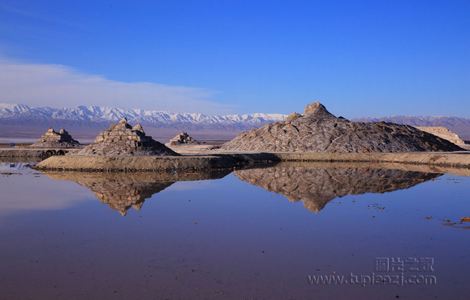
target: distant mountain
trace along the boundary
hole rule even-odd
[[[363,118],[355,119],[355,121],[372,122],[376,122],[380,121],[391,122],[400,124],[404,124],[414,126],[443,126],[456,133],[461,137],[466,140],[470,140],[470,119],[466,118],[455,117],[433,116],[390,116],[392,117],[368,118]]]
[[[98,122],[115,122],[125,117],[131,122],[137,122],[155,125],[172,125],[177,124],[237,126],[245,127],[254,126],[269,122],[282,120],[287,116],[280,114],[268,114],[264,113],[244,114],[216,115],[206,115],[199,113],[172,113],[161,111],[137,109],[125,109],[94,106],[80,106],[73,108],[30,107],[26,105],[16,104],[4,104],[0,103],[0,119],[5,120],[13,119],[18,120],[60,120],[75,121]]]
[[[71,130],[78,129],[81,136],[92,137],[101,129],[125,117],[131,123],[140,123],[146,128],[165,138],[180,130],[187,130],[216,137],[230,138],[243,130],[261,126],[267,123],[284,120],[287,115],[279,114],[255,113],[251,114],[209,115],[198,113],[175,113],[153,110],[115,108],[96,106],[80,106],[71,108],[32,107],[20,104],[0,104],[0,136],[8,137],[16,135],[20,128],[20,136],[36,136],[41,131],[50,126],[57,127],[64,127]],[[24,127],[29,127],[26,131]]]
[[[212,139],[230,139],[242,131],[258,127],[268,123],[284,120],[287,116],[283,114],[256,113],[250,114],[208,115],[198,113],[173,113],[162,111],[138,109],[128,109],[94,106],[81,106],[69,108],[33,107],[20,104],[6,104],[0,103],[0,137],[17,137],[38,138],[49,126],[58,129],[62,127],[68,129],[74,137],[90,139],[111,123],[115,122],[124,117],[131,123],[141,123],[149,134],[163,141],[174,136],[179,131],[189,131],[195,138]],[[393,116],[378,118],[365,118],[355,119],[355,121],[384,121],[415,126],[443,126],[457,133],[466,140],[470,140],[470,119],[454,117],[435,117]]]

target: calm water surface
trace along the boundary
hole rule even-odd
[[[370,165],[283,164],[268,168],[252,169],[232,172],[224,171],[199,174],[132,174],[40,173],[21,163],[2,163],[0,167],[0,299],[340,299],[468,299],[470,260],[470,223],[461,222],[461,218],[470,216],[470,177],[399,167],[391,169]]]

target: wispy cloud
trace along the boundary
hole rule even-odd
[[[218,103],[213,100],[215,92],[208,89],[168,85],[149,82],[125,82],[107,79],[103,76],[83,73],[62,65],[24,63],[0,57],[0,102],[19,103],[35,106],[74,107],[80,105],[97,105],[130,108],[139,108],[163,110],[178,112],[229,113],[232,107]]]

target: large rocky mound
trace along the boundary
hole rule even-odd
[[[270,191],[282,194],[291,202],[303,201],[304,207],[313,212],[317,212],[324,208],[327,203],[336,198],[348,195],[357,195],[367,193],[384,193],[402,189],[406,189],[426,181],[436,178],[442,174],[379,168],[374,168],[370,165],[327,163],[329,164],[315,163],[304,163],[300,164],[282,163],[273,167],[242,170],[235,171],[235,175],[242,180]]]
[[[123,119],[117,124],[113,125],[108,129],[99,134],[96,138],[94,142],[78,152],[77,155],[100,156],[132,156],[143,155],[174,156],[178,154],[157,141],[153,140],[152,137],[146,135],[141,125],[138,124],[133,127],[127,123],[127,119]]]
[[[29,147],[42,148],[72,148],[80,146],[80,144],[77,140],[73,139],[71,135],[64,129],[62,129],[58,132],[51,128],[49,128],[41,137],[38,141]]]
[[[460,147],[448,141],[410,126],[383,122],[373,123],[353,122],[341,117],[334,116],[321,104],[317,102],[307,106],[303,115],[295,113],[290,115],[286,121],[269,124],[259,128],[242,133],[234,139],[224,144],[220,149],[232,151],[259,151],[282,152],[354,152],[358,153],[377,152],[402,152],[425,151],[453,151],[462,150]]]
[[[178,134],[169,141],[169,145],[195,145],[200,144],[200,142],[191,137],[187,132],[182,132]]]

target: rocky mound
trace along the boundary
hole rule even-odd
[[[113,125],[108,129],[99,134],[96,138],[94,142],[78,152],[77,155],[98,156],[131,156],[146,155],[169,156],[174,156],[179,155],[164,145],[155,140],[151,137],[146,135],[141,125],[138,124],[133,127],[127,123],[127,119],[123,119],[117,124]]]
[[[383,122],[373,123],[353,122],[341,117],[334,116],[321,104],[317,102],[307,106],[303,115],[296,113],[290,115],[285,121],[269,124],[258,129],[251,130],[241,134],[234,139],[224,144],[220,149],[232,151],[259,151],[282,152],[354,152],[358,153],[377,152],[402,152],[425,151],[453,151],[462,150],[460,147],[448,141],[410,126]]]
[[[38,141],[29,147],[42,148],[72,148],[77,147],[81,144],[77,140],[73,139],[71,135],[64,129],[62,129],[58,132],[51,128],[49,128],[41,137]]]
[[[173,138],[169,141],[169,145],[195,145],[200,144],[200,142],[194,139],[186,132],[182,132],[178,134]]]
[[[447,128],[442,126],[417,126],[418,129],[432,134],[441,138],[449,141],[457,145],[463,145],[465,144],[464,140],[460,138],[457,134],[451,131]]]
[[[383,193],[411,187],[442,175],[437,173],[425,173],[392,169],[374,168],[367,165],[360,166],[352,164],[348,166],[339,165],[334,163],[322,164],[311,163],[303,164],[282,163],[274,167],[243,170],[235,171],[235,175],[242,180],[270,191],[284,195],[291,202],[303,201],[304,207],[313,212],[317,212],[324,208],[327,203],[336,198],[348,195],[357,195],[367,193]]]

